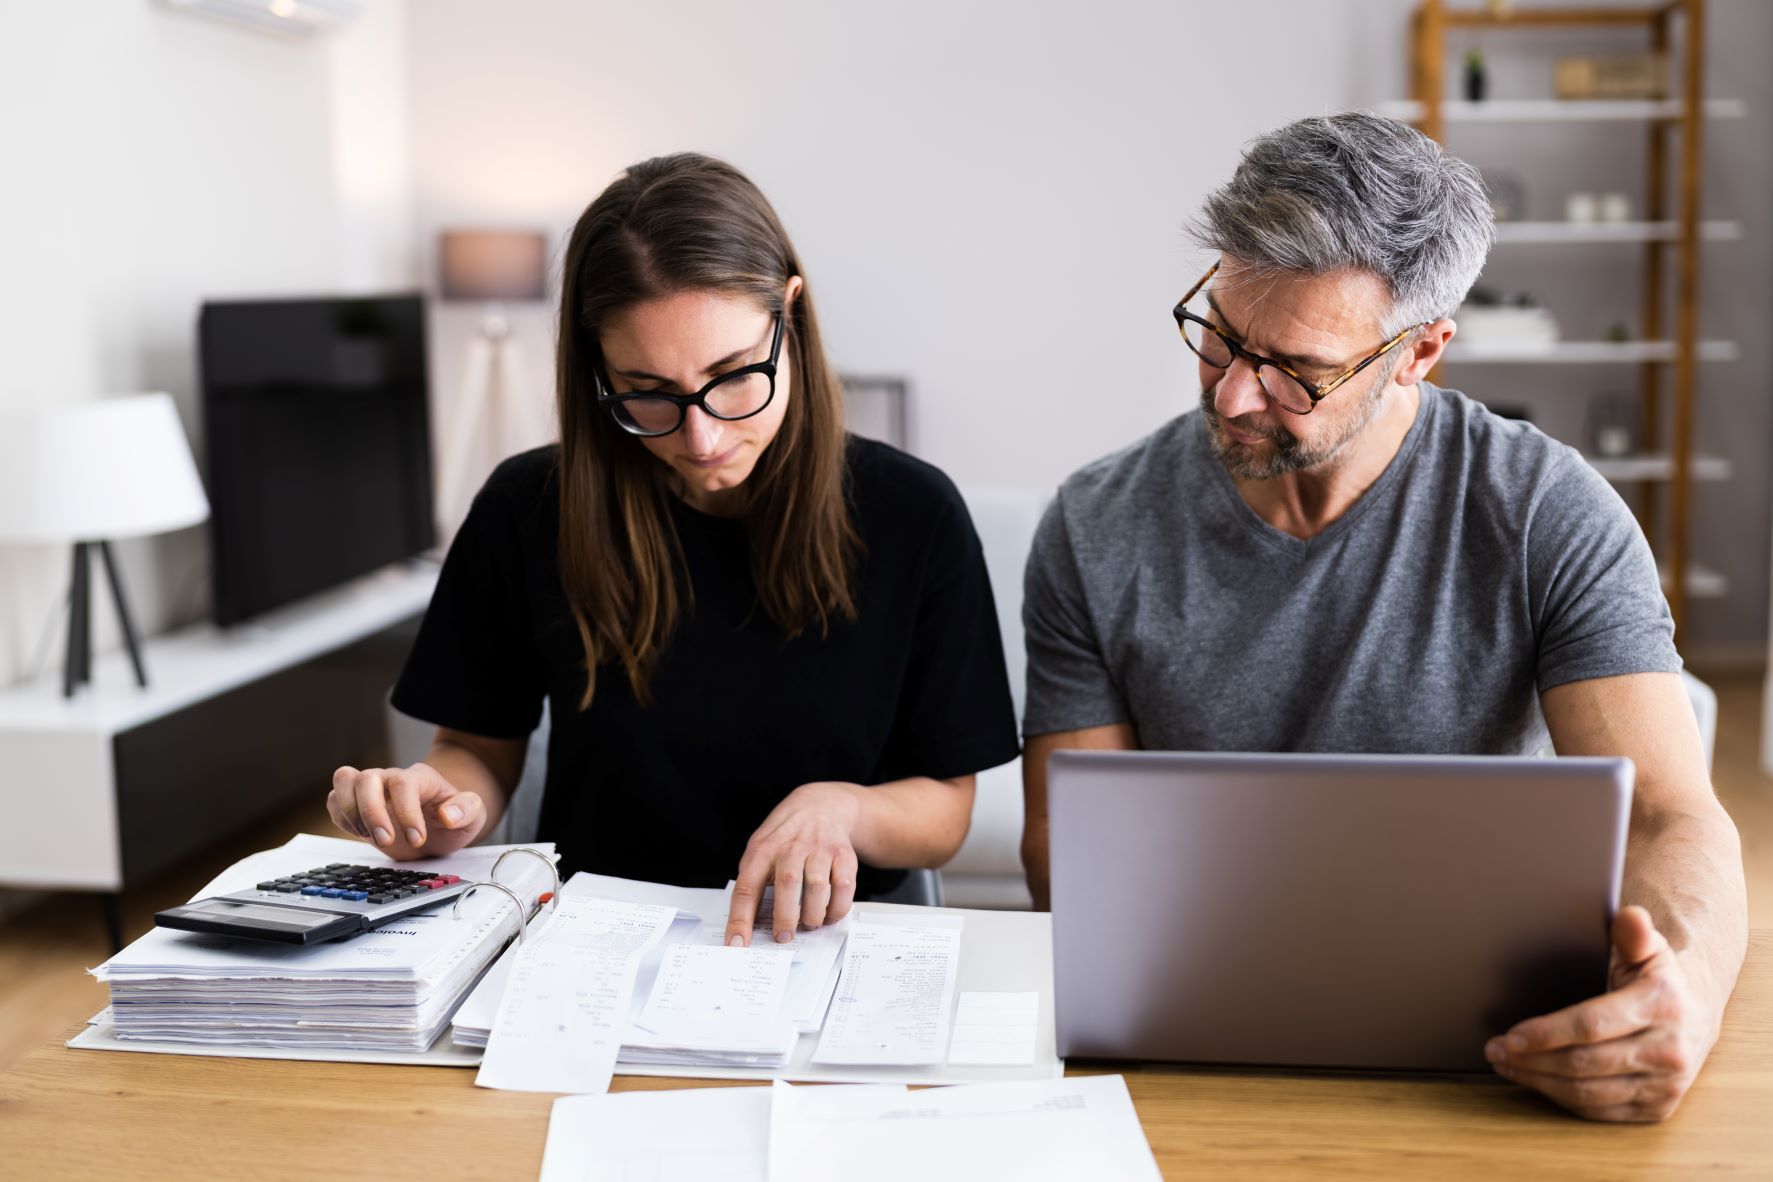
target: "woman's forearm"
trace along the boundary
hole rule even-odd
[[[944,780],[916,776],[869,787],[850,785],[859,800],[860,810],[851,840],[859,858],[871,865],[884,868],[940,867],[958,852],[969,830],[975,790],[975,778],[971,775]]]

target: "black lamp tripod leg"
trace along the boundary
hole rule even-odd
[[[134,623],[124,591],[122,581],[108,541],[101,541],[97,544],[103,558],[108,580],[114,597],[119,618],[139,686],[146,688],[147,684],[144,664]]]
[[[64,672],[64,697],[71,697],[77,685],[86,683],[90,678],[88,658],[89,650],[90,593],[88,543],[76,542],[73,549],[66,662]]]

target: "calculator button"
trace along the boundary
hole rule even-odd
[[[321,897],[330,898],[340,898],[346,893],[335,887],[323,888],[320,892]]]
[[[460,876],[448,874],[440,876],[442,882],[446,885],[452,885],[461,881]]]
[[[397,896],[386,892],[382,893],[376,893],[368,895],[368,901],[374,904],[383,904],[394,900]]]
[[[257,883],[257,889],[263,891],[274,891],[279,884],[274,880]]]
[[[301,888],[300,893],[306,896],[317,896],[323,894],[324,888],[316,885],[310,885]]]
[[[353,901],[364,901],[369,897],[367,892],[362,890],[347,890],[340,893],[341,897]]]

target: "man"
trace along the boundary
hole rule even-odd
[[[1521,1022],[1484,1048],[1496,1071],[1591,1119],[1657,1120],[1674,1111],[1710,1049],[1746,950],[1746,906],[1738,834],[1713,795],[1652,555],[1625,504],[1573,450],[1424,379],[1456,332],[1452,315],[1481,270],[1494,228],[1479,175],[1412,128],[1367,114],[1301,120],[1257,140],[1193,229],[1217,261],[1175,311],[1203,385],[1199,409],[1067,479],[1040,526],[1027,570],[1025,608],[1028,657],[1023,858],[1038,906],[1047,905],[1046,762],[1058,748],[1520,754],[1551,744],[1560,755],[1630,756],[1638,770],[1609,992],[1563,1011]]]

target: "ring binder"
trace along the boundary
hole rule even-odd
[[[542,852],[529,847],[514,847],[501,853],[490,868],[487,879],[471,883],[456,897],[451,914],[453,919],[459,920],[461,904],[481,887],[490,887],[503,892],[513,901],[518,920],[517,937],[519,943],[523,942],[529,921],[547,904],[539,903],[532,909],[526,909],[524,903],[511,886],[497,881],[495,876],[505,859],[513,854],[528,854],[542,861],[549,871],[554,885],[547,898],[549,902],[559,899],[561,882],[555,862]]]

